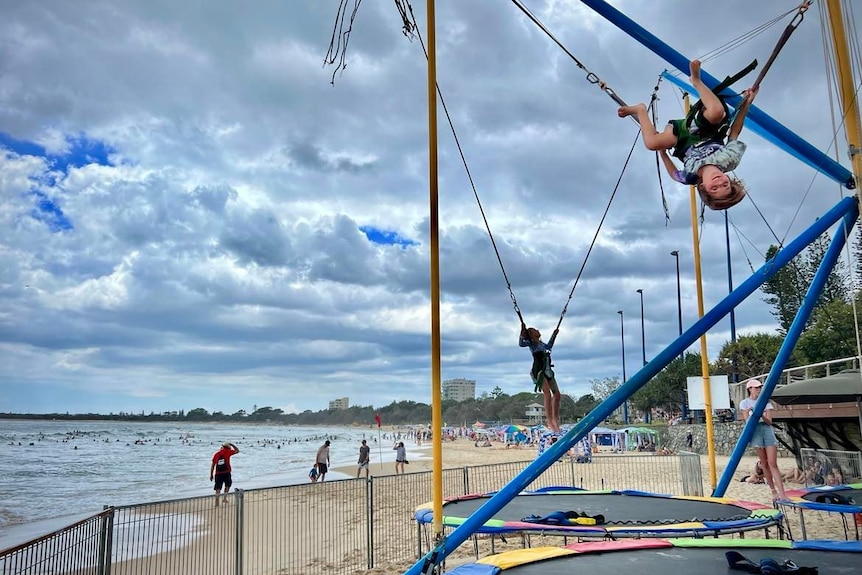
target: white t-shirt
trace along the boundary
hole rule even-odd
[[[749,398],[745,398],[740,402],[739,409],[745,411],[751,412],[754,407],[756,403],[756,400]],[[764,411],[773,409],[773,407],[769,401],[766,405]]]

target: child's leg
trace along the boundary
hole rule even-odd
[[[642,136],[645,146],[650,150],[666,150],[674,147],[677,142],[677,138],[670,126],[666,127],[664,132],[658,133],[654,125],[649,116],[646,106],[643,103],[632,106],[626,106],[618,108],[618,117],[636,116],[641,128]]]
[[[552,405],[552,401],[550,387],[547,378],[545,378],[542,386],[544,405],[546,416],[546,426],[553,431],[556,431],[555,427],[555,423],[553,419]]]
[[[724,118],[725,112],[720,100],[711,89],[706,86],[701,79],[700,74],[700,70],[701,64],[699,60],[693,60],[690,65],[690,79],[694,88],[698,91],[698,96],[704,106],[703,115],[706,120],[712,124],[719,125]]]
[[[558,432],[560,430],[559,411],[561,396],[560,391],[553,392],[552,403],[554,414],[554,420]]]

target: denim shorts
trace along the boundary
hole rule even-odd
[[[769,425],[763,422],[759,422],[755,428],[750,441],[750,446],[757,448],[762,447],[777,446],[777,440],[773,428]]]

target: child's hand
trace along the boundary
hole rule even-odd
[[[759,91],[759,86],[755,86],[747,89],[743,91],[742,95],[744,100],[750,103],[755,97]]]

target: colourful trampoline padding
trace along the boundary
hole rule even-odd
[[[527,574],[558,575],[586,572],[672,573],[676,572],[709,574],[714,573],[729,573],[724,553],[733,549],[756,562],[767,556],[780,563],[787,559],[795,560],[800,565],[820,567],[822,573],[858,573],[862,563],[862,541],[794,541],[770,539],[721,539],[673,538],[669,539],[640,539],[576,543],[563,547],[544,547],[511,551],[484,558],[477,563],[465,564],[448,571],[446,575],[499,575],[511,572],[511,575]],[[662,552],[662,549],[677,548],[677,553]],[[612,557],[611,553],[620,553],[619,557]]]
[[[556,486],[543,490],[521,493],[478,529],[478,533],[502,533],[524,531],[549,531],[591,537],[604,533],[622,537],[631,536],[674,537],[704,533],[729,533],[769,527],[779,523],[783,517],[780,511],[759,503],[721,498],[664,495],[632,490],[622,491],[603,490],[591,491]],[[447,498],[443,507],[443,525],[449,527],[461,526],[490,496],[471,495]],[[574,511],[590,516],[604,516],[605,522],[595,525],[568,524],[526,520],[525,518],[552,516],[556,513]],[[416,508],[415,517],[421,524],[433,523],[433,504],[427,503]]]
[[[791,490],[787,492],[788,499],[779,504],[797,508],[837,513],[862,513],[862,483],[833,486],[822,486]],[[852,504],[828,500],[830,496],[837,496],[843,499],[852,499],[856,503]]]

